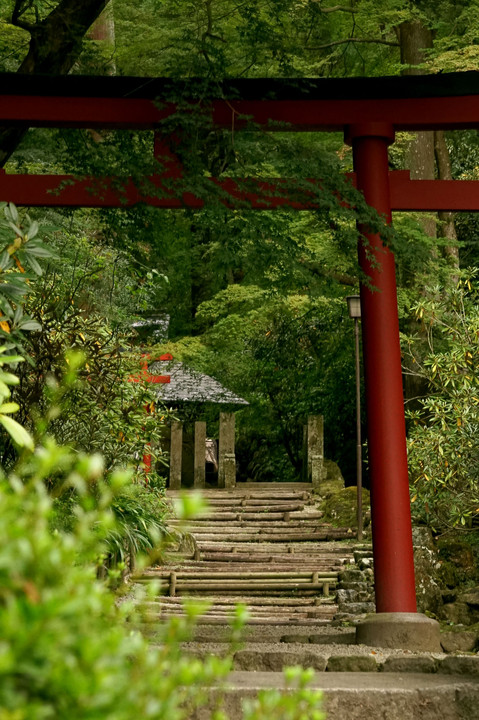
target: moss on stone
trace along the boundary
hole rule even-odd
[[[357,496],[355,487],[343,487],[333,492],[329,492],[325,497],[320,504],[320,508],[323,513],[324,521],[338,527],[354,527],[356,524],[356,518]],[[363,489],[362,494],[364,519],[367,520],[369,516],[370,499],[369,498],[369,490]]]

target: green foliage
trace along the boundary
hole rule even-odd
[[[17,376],[2,369],[0,372],[0,422],[11,438],[19,447],[26,447],[33,451],[33,440],[29,433],[17,421],[10,417],[10,413],[18,412],[19,408],[19,404],[12,402],[7,402],[11,396],[11,392],[10,387],[18,385],[19,380]],[[6,364],[17,363],[24,360],[21,356],[5,356],[6,347],[0,349],[0,369]]]
[[[163,494],[156,489],[139,484],[132,483],[124,488],[123,492],[113,500],[111,507],[116,519],[116,528],[109,533],[107,538],[108,550],[115,558],[117,562],[124,562],[128,557],[135,558],[141,554],[149,553],[152,561],[162,538],[164,540],[168,533],[165,520],[169,513]]]
[[[227,662],[216,659],[202,663],[182,657],[178,643],[187,634],[188,622],[171,627],[168,643],[160,649],[150,649],[142,638],[124,628],[124,614],[116,609],[112,596],[103,584],[95,580],[95,566],[87,561],[102,552],[104,536],[116,526],[110,504],[129,477],[116,473],[105,483],[98,475],[98,465],[85,458],[76,459],[72,453],[53,447],[38,450],[21,473],[23,484],[17,477],[2,482],[0,496],[1,517],[0,521],[2,593],[0,624],[2,632],[0,694],[3,718],[25,720],[81,718],[127,720],[133,717],[187,719],[191,707],[201,703],[205,687],[227,671]],[[79,497],[73,524],[69,532],[58,530],[53,535],[49,529],[53,503],[46,494],[44,483],[52,468],[62,471],[65,485],[75,487]],[[95,492],[89,491],[93,481]]]
[[[0,629],[2,640],[0,647],[0,699],[2,720],[86,720],[130,720],[135,717],[163,720],[187,720],[195,710],[206,703],[208,686],[218,685],[230,670],[231,660],[211,657],[203,661],[187,657],[180,646],[191,634],[196,615],[194,608],[189,609],[184,619],[177,618],[163,627],[161,644],[153,649],[139,633],[131,631],[125,623],[126,617],[135,620],[134,608],[127,602],[119,609],[106,585],[96,579],[96,561],[104,553],[109,534],[118,530],[114,507],[130,481],[130,474],[116,471],[105,477],[99,457],[79,456],[49,441],[23,462],[8,479],[4,475],[0,482]],[[298,708],[316,713],[307,717],[318,717],[319,693],[305,689],[311,676],[296,672],[299,687],[281,698],[274,692],[272,701],[262,696],[256,710],[250,709],[247,717],[255,719],[263,706],[275,711],[269,716],[278,720],[298,720]],[[51,530],[56,521],[54,503],[45,489],[52,472],[60,476],[63,489],[74,489],[77,499],[70,527]],[[189,516],[189,508],[184,508],[183,517]]]
[[[30,427],[36,427],[40,437],[47,429],[62,444],[69,444],[87,452],[102,452],[108,466],[132,463],[136,457],[139,463],[147,443],[151,443],[153,457],[160,459],[161,453],[158,443],[162,424],[153,410],[156,402],[155,386],[142,382],[130,382],[139,377],[142,360],[139,352],[126,352],[128,339],[116,332],[100,317],[92,314],[87,315],[72,305],[62,308],[55,297],[47,296],[42,304],[31,308],[42,321],[43,331],[33,336],[28,350],[31,364],[25,364],[20,371],[20,383],[14,396],[21,409],[22,420]]]
[[[242,476],[263,480],[294,479],[301,470],[302,428],[308,414],[324,414],[328,457],[340,458],[343,472],[349,470],[346,422],[337,423],[337,417],[354,417],[354,381],[352,324],[346,320],[346,309],[344,301],[322,296],[311,298],[306,294],[277,294],[254,285],[232,285],[198,307],[197,321],[203,331],[201,338],[187,338],[161,347],[173,355],[214,376],[250,402],[250,407],[238,412],[237,421],[239,431],[238,448]]]
[[[37,259],[50,259],[53,254],[49,248],[38,239],[39,224],[26,215],[23,222],[20,217],[17,209],[13,203],[0,203],[0,209],[4,211],[5,219],[0,221],[0,335],[4,342],[8,342],[8,346],[21,348],[25,337],[24,333],[41,329],[41,325],[29,316],[24,314],[23,307],[27,294],[31,292],[31,282],[37,277],[42,275],[43,271]],[[30,266],[30,273],[25,270],[25,265]]]
[[[410,414],[409,453],[413,508],[420,517],[438,530],[449,527],[469,527],[479,520],[479,480],[477,472],[479,465],[479,384],[478,367],[479,310],[477,284],[477,270],[468,274],[463,274],[456,286],[432,289],[414,308],[416,316],[426,333],[429,350],[424,359],[420,352],[420,342],[417,337],[408,339],[408,348],[417,365],[417,372],[430,383],[430,395],[421,401],[419,411]]]
[[[26,273],[22,263],[28,263],[33,271],[34,277],[42,274],[42,270],[36,258],[51,258],[53,253],[37,238],[39,227],[37,221],[31,221],[28,214],[25,219],[26,229],[14,204],[0,203],[0,209],[4,211],[5,220],[0,220],[0,242],[3,249],[0,253],[0,335],[4,344],[0,349],[0,366],[16,364],[25,360],[21,355],[4,355],[10,348],[21,349],[25,331],[39,330],[42,326],[29,316],[24,314],[24,305],[26,296],[31,290],[30,285],[33,279],[31,274]],[[17,412],[20,408],[16,402],[8,402],[11,397],[11,387],[19,384],[18,376],[1,369],[0,374],[0,423],[17,446],[33,449],[32,438],[22,425],[10,417],[11,413]]]

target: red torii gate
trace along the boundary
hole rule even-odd
[[[411,181],[408,172],[389,172],[387,147],[394,141],[395,131],[479,128],[479,72],[432,76],[304,80],[234,80],[223,83],[218,96],[207,100],[214,128],[266,127],[270,131],[342,131],[353,149],[355,185],[362,191],[368,204],[391,222],[391,210],[454,211],[479,211],[479,181]],[[378,236],[361,227],[369,242],[374,257],[371,263],[360,244],[359,261],[376,291],[361,287],[363,341],[370,468],[376,603],[377,613],[416,613],[414,572],[394,256]],[[176,111],[173,102],[155,103],[175,82],[166,79],[98,77],[40,77],[0,74],[0,126],[132,129],[157,131],[154,154],[164,166],[164,171],[148,179],[160,190],[165,179],[179,178],[181,171],[160,134],[161,124]],[[0,198],[20,205],[126,207],[142,201],[162,208],[202,208],[204,201],[190,193],[176,197],[171,189],[154,197],[146,196],[126,178],[121,193],[111,178],[77,178],[65,176],[9,174],[0,173]],[[268,182],[232,180],[220,182],[212,178],[233,200],[247,200],[254,209],[269,209],[286,205],[299,210],[315,208],[306,191],[303,201],[274,193],[282,180]],[[188,81],[177,81],[177,89],[188,92]],[[321,182],[313,179],[312,186]]]

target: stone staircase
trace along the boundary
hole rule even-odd
[[[263,484],[249,483],[231,490],[208,490],[204,492],[209,508],[208,513],[194,519],[188,527],[189,543],[170,558],[168,565],[148,570],[139,578],[143,582],[161,580],[160,594],[154,602],[159,617],[183,614],[183,598],[188,597],[200,598],[208,602],[209,608],[200,619],[200,626],[227,624],[232,616],[234,607],[238,602],[248,607],[249,625],[300,626],[327,625],[338,610],[334,600],[339,571],[353,560],[354,546],[340,545],[335,541],[354,537],[349,529],[338,529],[321,522],[321,513],[317,511],[308,484],[273,483]],[[170,492],[169,497],[174,498],[178,493]],[[170,521],[173,528],[179,523]]]
[[[158,594],[146,603],[147,626],[143,629],[154,641],[164,619],[185,616],[184,600],[188,598],[207,603],[207,609],[200,615],[193,638],[183,644],[183,651],[193,657],[231,655],[231,624],[237,603],[246,607],[249,614],[241,648],[234,648],[233,663],[227,686],[209,689],[209,705],[193,713],[190,720],[211,720],[213,709],[221,697],[230,720],[241,720],[243,699],[255,697],[261,690],[284,687],[282,669],[296,664],[317,671],[313,686],[323,688],[327,720],[346,716],[350,720],[406,720],[479,720],[479,657],[397,651],[355,645],[355,628],[341,626],[341,620],[354,624],[355,613],[374,610],[370,597],[372,575],[370,547],[357,544],[350,529],[337,529],[323,523],[310,492],[311,484],[249,484],[230,490],[208,490],[204,492],[210,512],[193,520],[178,550],[172,553],[166,565],[146,570],[137,580],[144,583],[160,580]]]

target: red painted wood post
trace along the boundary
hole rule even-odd
[[[145,354],[141,364],[141,373],[135,376],[130,376],[128,380],[135,383],[144,382],[158,384],[166,384],[170,382],[170,376],[151,375],[148,370],[148,362],[150,359],[150,354]],[[147,442],[142,459],[144,467],[144,471],[146,476],[151,472],[152,460],[151,452],[149,450],[151,447],[151,443]],[[173,359],[169,353],[160,357],[160,361]],[[144,410],[148,413],[153,411],[147,403]]]
[[[362,284],[361,291],[363,344],[371,492],[372,525],[376,605],[376,612],[417,612],[415,585],[405,425],[394,254],[383,245],[379,234],[373,234],[364,227],[359,227],[369,243],[368,253],[372,253],[376,266],[371,263],[363,243],[359,243],[359,258],[361,267],[371,280],[373,291]],[[394,139],[393,127],[384,123],[365,123],[349,126],[348,139],[352,144],[357,186],[363,193],[368,204],[391,222],[388,163],[388,146]]]

